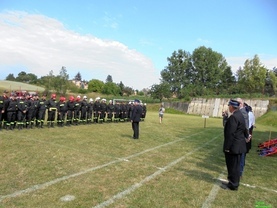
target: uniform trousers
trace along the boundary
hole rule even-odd
[[[240,180],[240,170],[241,154],[233,154],[225,153],[225,160],[227,168],[228,174],[228,182],[229,180],[228,187],[231,189],[238,189],[239,184]]]

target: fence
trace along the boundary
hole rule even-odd
[[[165,108],[166,108],[170,107],[188,114],[203,115],[205,115],[213,117],[221,117],[224,110],[228,110],[228,105],[229,99],[215,98],[211,99],[199,98],[194,98],[190,103],[176,102],[165,102],[164,104]],[[256,118],[257,118],[261,116],[267,112],[269,103],[269,100],[266,100],[251,99],[247,100],[244,100],[247,104],[251,106],[254,114]]]

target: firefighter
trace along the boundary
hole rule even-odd
[[[33,96],[27,93],[26,100],[27,105],[26,120],[26,128],[28,129],[33,127],[34,122],[35,108],[35,104]]]
[[[8,98],[7,93],[10,93],[6,90],[4,90],[3,95],[4,96],[0,96],[0,131],[1,129],[6,127],[7,115],[6,108],[7,110],[7,105],[9,101],[9,96]]]
[[[19,130],[23,129],[25,123],[27,108],[27,103],[24,97],[25,96],[20,96],[17,104],[17,127]]]
[[[39,100],[37,108],[37,127],[39,128],[43,128],[44,123],[45,119],[45,115],[47,107],[46,94],[43,94],[41,99]]]
[[[74,110],[75,100],[74,96],[70,96],[69,99],[66,104],[67,110],[67,115],[66,126],[70,126],[72,125],[72,121],[74,114]]]
[[[86,95],[82,97],[84,98],[83,99],[81,103],[81,118],[80,120],[82,124],[86,124],[87,122],[87,112],[88,106],[87,97]]]
[[[8,130],[10,130],[8,129],[13,130],[15,126],[16,117],[17,105],[16,95],[13,93],[11,93],[11,96],[8,102],[7,103],[7,108],[6,110],[7,114],[7,118],[6,129]]]
[[[47,123],[49,129],[51,127],[54,128],[54,124],[56,116],[57,108],[57,104],[58,102],[56,100],[56,94],[52,93],[54,94],[52,94],[50,99],[46,101],[47,111],[48,109],[48,114]]]
[[[120,116],[121,108],[119,107],[121,107],[119,102],[117,101],[115,105],[114,112],[114,122],[118,122],[120,118]]]
[[[97,97],[95,100],[93,107],[94,115],[94,122],[97,123],[98,123],[98,120],[101,114],[101,108],[100,101],[100,97]]]
[[[60,100],[57,105],[57,113],[58,111],[57,120],[57,125],[58,127],[62,127],[64,126],[64,122],[67,110],[66,103],[66,98],[62,96],[61,95]]]
[[[101,123],[105,122],[106,115],[107,111],[106,99],[102,99],[100,105],[100,112],[101,112],[99,116],[99,123]]]
[[[91,97],[89,100],[87,112],[87,123],[90,124],[92,123],[93,109],[93,103],[94,105],[93,100]]]
[[[6,93],[9,93],[5,90],[3,93],[3,96],[0,96],[0,131],[2,128],[2,123],[4,119],[4,114],[6,106],[5,105],[5,101],[7,98]]]
[[[109,104],[107,106],[107,122],[112,122],[114,113],[115,108],[114,110],[115,106],[113,104],[112,100],[109,100]]]
[[[77,95],[76,100],[74,104],[74,117],[73,121],[74,125],[78,125],[79,123],[80,115],[81,103],[80,99],[82,98],[79,96],[78,97]]]

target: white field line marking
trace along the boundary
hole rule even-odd
[[[160,145],[137,153],[124,158],[120,158],[102,165],[96,167],[90,168],[86,170],[70,175],[61,177],[48,182],[46,182],[42,184],[38,184],[23,190],[19,190],[11,194],[0,196],[0,202],[7,198],[12,198],[36,191],[37,190],[43,189],[55,184],[84,174],[103,168],[116,163],[128,160],[128,159],[136,157],[143,154],[157,149],[162,147],[166,146],[182,141],[186,138],[200,134],[203,132],[198,132],[198,133],[188,136],[184,137],[183,139],[179,139],[171,142]]]
[[[94,208],[103,208],[108,206],[112,204],[117,200],[122,198],[127,195],[131,193],[140,187],[145,183],[153,179],[161,174],[184,159],[188,156],[201,149],[207,145],[208,144],[215,140],[215,139],[219,137],[217,136],[211,140],[205,143],[201,146],[188,153],[174,161],[170,163],[164,167],[157,171],[152,174],[153,175],[148,176],[138,183],[137,183],[133,185],[127,189],[113,196],[109,199],[95,206]]]
[[[218,179],[217,181],[214,185],[209,195],[205,201],[202,206],[202,208],[207,208],[211,207],[211,205],[215,199],[220,188],[220,182]],[[222,178],[223,177],[223,173],[222,172],[219,176],[219,178]]]
[[[249,188],[254,188],[255,189],[256,188],[271,192],[273,192],[277,193],[277,190],[272,189],[260,186],[247,184],[243,183],[241,183],[239,184]],[[224,182],[229,182],[226,180],[221,178],[221,177],[217,179]]]

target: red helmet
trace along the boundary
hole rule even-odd
[[[51,97],[52,99],[56,99],[56,94],[52,94]]]
[[[60,101],[62,102],[66,101],[66,98],[62,96],[61,98],[60,96]]]
[[[70,96],[69,98],[70,102],[73,102],[75,100],[74,96]]]

